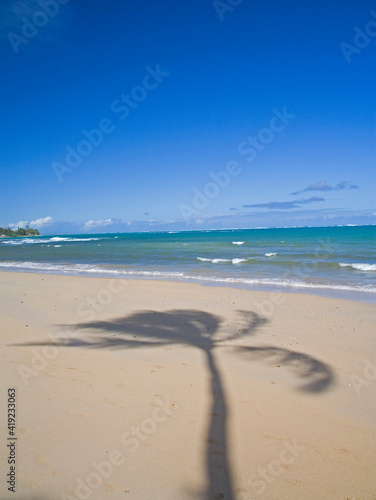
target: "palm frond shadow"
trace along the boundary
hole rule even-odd
[[[60,345],[67,347],[85,347],[95,349],[123,349],[142,348],[158,346],[184,345],[199,348],[205,353],[207,364],[211,377],[211,391],[212,397],[207,434],[206,463],[207,489],[203,495],[205,499],[221,498],[231,500],[235,497],[229,461],[227,429],[228,413],[228,405],[220,373],[214,355],[214,348],[225,348],[227,342],[255,335],[258,329],[269,320],[251,311],[238,311],[239,318],[236,331],[230,331],[222,326],[222,317],[199,310],[185,309],[160,312],[149,310],[139,311],[129,315],[108,321],[95,321],[70,325],[61,325],[73,333],[61,339]],[[298,375],[309,378],[313,377],[314,381],[303,389],[312,392],[318,392],[327,388],[333,379],[330,368],[319,361],[306,355],[306,369],[299,371]],[[262,348],[258,347],[237,346],[236,341],[232,346],[238,352],[257,359],[283,353],[284,357],[279,363],[290,363],[300,354],[268,346]],[[26,345],[45,345],[46,343],[30,343]]]
[[[256,347],[244,346],[237,346],[235,349],[244,355],[249,359],[264,359],[270,364],[276,365],[277,362],[280,366],[291,367],[299,378],[307,379],[309,381],[300,387],[301,391],[312,393],[319,393],[324,391],[334,384],[335,378],[333,370],[325,363],[303,353],[273,346],[260,346]]]

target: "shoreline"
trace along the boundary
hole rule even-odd
[[[70,273],[61,272],[53,270],[35,269],[13,269],[9,271],[5,269],[0,269],[0,273],[33,274],[42,275],[67,276],[89,278],[108,279],[156,281],[178,283],[190,283],[215,288],[219,287],[239,289],[247,291],[269,293],[278,293],[311,295],[336,299],[370,303],[376,303],[376,293],[371,291],[357,290],[352,289],[348,290],[340,287],[336,288],[325,285],[299,285],[291,286],[272,284],[250,284],[234,281],[227,281],[224,279],[206,278],[201,277],[161,276],[155,275],[149,276],[133,274],[134,275],[116,275],[110,273],[90,274],[82,272]]]
[[[187,283],[2,272],[0,276],[1,348],[2,370],[1,391],[5,394],[9,387],[17,387],[17,492],[14,499],[81,499],[84,489],[92,500],[111,498],[137,500],[141,498],[200,500],[219,494],[239,500],[275,498],[308,499],[371,498],[376,488],[375,460],[376,404],[374,369],[376,307],[372,304],[300,294],[274,294]],[[6,471],[5,455],[0,457],[0,467]],[[0,496],[5,497],[4,483],[0,484]],[[99,473],[97,484],[90,480]]]

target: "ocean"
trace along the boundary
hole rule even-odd
[[[209,285],[232,286],[246,289],[300,292],[376,302],[376,226],[339,226],[333,227],[309,227],[150,232],[107,234],[53,235],[34,237],[0,239],[0,270],[104,277],[153,279],[196,282]]]

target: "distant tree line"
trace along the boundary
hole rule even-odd
[[[20,226],[17,230],[13,230],[9,228],[10,227],[3,229],[5,228],[0,227],[0,236],[10,237],[19,236],[36,236],[40,235],[39,231],[36,229],[29,228],[27,224],[26,228],[21,228]]]

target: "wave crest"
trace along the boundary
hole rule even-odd
[[[351,267],[354,269],[364,271],[376,271],[376,264],[360,263],[339,263],[339,266],[342,267]]]

